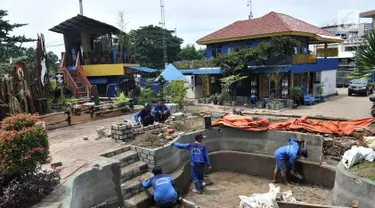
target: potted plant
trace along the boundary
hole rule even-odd
[[[211,100],[214,105],[217,105],[218,101],[217,96],[217,94],[211,96]]]
[[[225,96],[223,94],[219,94],[217,97],[218,103],[219,105],[223,105],[225,100]]]
[[[299,87],[291,87],[289,91],[289,96],[291,100],[292,98],[293,102],[292,109],[296,109],[298,105],[297,104],[297,100],[301,98],[299,97],[302,97],[303,93],[302,89]]]
[[[322,84],[318,86],[317,89],[317,93],[320,100],[320,102],[324,102],[324,96],[323,98],[324,90],[324,85]]]

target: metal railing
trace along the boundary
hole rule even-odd
[[[65,78],[64,80],[65,84],[69,87],[72,87],[74,91],[73,92],[76,98],[77,96],[78,98],[78,87],[65,65],[66,61],[66,55],[67,54],[63,53],[62,60],[60,66],[61,69],[63,69],[63,73]]]
[[[80,81],[82,82],[80,83],[84,83],[86,88],[86,92],[88,92],[88,97],[92,95],[92,86],[91,84],[84,73],[81,67],[80,54],[80,52],[77,53],[76,64],[76,69],[78,72]]]

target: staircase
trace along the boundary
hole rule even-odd
[[[79,79],[80,73],[77,69],[73,70],[68,70],[69,73],[77,87],[77,91],[78,97],[75,97],[80,99],[83,98],[89,98],[90,94],[90,92],[86,83],[82,83],[81,79]]]
[[[115,151],[113,155],[109,158],[115,159],[120,161],[121,171],[121,189],[123,196],[125,208],[126,207],[132,208],[149,207],[151,196],[150,192],[144,188],[138,180],[139,176],[146,180],[152,177],[154,175],[150,172],[148,172],[148,168],[146,163],[139,160],[138,154],[130,149],[130,147],[126,147]]]
[[[63,53],[62,57],[62,61],[60,67],[60,72],[61,70],[64,74],[64,84],[73,89],[73,93],[76,98],[81,99],[89,98],[92,94],[92,86],[83,71],[81,67],[80,57],[80,53],[77,54],[77,56],[75,66],[67,66],[66,63],[65,53]]]

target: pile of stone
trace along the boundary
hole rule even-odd
[[[143,127],[141,124],[137,123],[121,123],[119,124],[115,124],[111,126],[111,130],[112,138],[116,140],[120,140],[124,142],[127,142],[134,139],[137,135],[147,132],[158,134],[159,133],[165,128],[164,124],[158,123],[149,126]]]

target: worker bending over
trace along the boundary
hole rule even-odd
[[[152,114],[151,113],[151,108],[150,104],[146,103],[145,103],[144,107],[134,116],[135,121],[137,122],[141,122],[143,126],[145,126],[152,125],[154,122],[154,118]]]
[[[162,208],[175,208],[179,207],[178,199],[177,197],[177,193],[174,186],[174,182],[171,176],[166,174],[162,174],[162,170],[161,167],[157,166],[153,168],[152,172],[154,175],[153,177],[147,180],[145,180],[141,177],[138,179],[141,183],[144,188],[148,188],[152,186],[154,191],[154,199],[157,207]]]
[[[274,154],[276,159],[276,165],[273,176],[273,183],[276,183],[276,179],[278,172],[281,172],[282,180],[283,178],[284,183],[288,185],[288,183],[286,173],[287,168],[286,164],[288,160],[290,164],[290,173],[295,176],[299,178],[301,177],[296,170],[295,165],[296,159],[297,161],[298,156],[302,156],[306,158],[308,157],[306,148],[300,148],[300,144],[301,144],[305,141],[301,138],[297,139],[299,140],[293,139],[289,139],[289,145],[283,146],[277,149]]]
[[[167,120],[170,115],[170,112],[168,108],[164,103],[163,100],[159,100],[157,104],[153,107],[152,112],[152,113],[155,117],[155,120],[158,122],[163,123]]]
[[[191,162],[192,176],[193,182],[195,186],[195,190],[194,188],[192,192],[201,194],[203,188],[206,184],[203,182],[204,178],[204,165],[207,164],[208,168],[211,169],[211,167],[208,155],[208,151],[206,146],[202,144],[202,142],[205,137],[201,134],[195,136],[195,143],[191,144],[182,144],[175,142],[173,145],[178,148],[184,149],[188,149],[190,153],[191,157]]]

